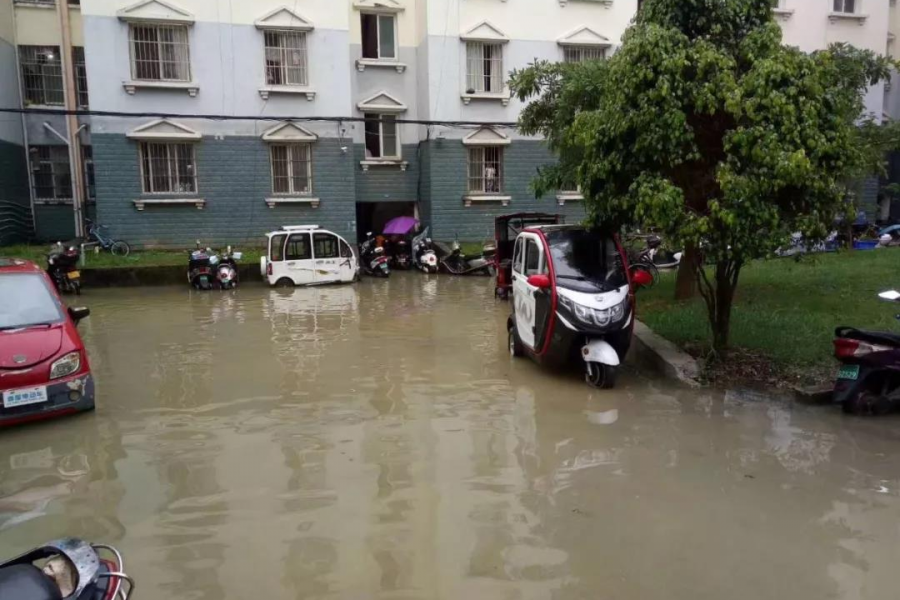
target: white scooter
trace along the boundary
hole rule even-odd
[[[437,273],[439,268],[439,262],[431,240],[428,236],[429,229],[427,226],[421,233],[413,238],[411,244],[413,265],[425,273]]]

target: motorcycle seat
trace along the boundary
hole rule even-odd
[[[61,592],[58,586],[36,566],[29,564],[17,564],[0,569],[0,600],[62,600]]]
[[[885,332],[881,332],[861,330],[849,327],[838,327],[835,332],[836,337],[850,339],[875,344],[900,347],[900,335]]]

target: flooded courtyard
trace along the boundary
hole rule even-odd
[[[249,285],[232,293],[198,293],[182,287],[88,290],[81,300],[93,313],[81,326],[99,388],[96,413],[0,432],[0,556],[9,556],[47,540],[68,535],[116,544],[137,584],[136,598],[183,600],[332,598],[609,599],[896,598],[900,557],[900,429],[898,420],[845,418],[837,409],[794,405],[748,394],[679,388],[636,370],[627,370],[615,391],[592,390],[574,373],[554,374],[507,354],[504,326],[509,306],[493,300],[491,281],[400,273],[386,281],[365,280],[354,286],[276,291]]]

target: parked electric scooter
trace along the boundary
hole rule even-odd
[[[237,287],[239,280],[237,263],[242,257],[242,253],[233,251],[231,246],[228,246],[225,253],[218,257],[217,263],[215,267],[216,271],[216,281],[218,286],[223,290],[233,289]]]
[[[372,232],[368,232],[366,240],[360,244],[360,261],[362,269],[365,274],[370,276],[386,278],[390,276],[390,259],[385,255],[384,248],[376,244],[375,238]]]
[[[7,600],[127,600],[134,590],[134,581],[125,573],[123,556],[113,547],[99,544],[92,544],[72,537],[47,543],[7,562],[0,564],[0,599]]]
[[[835,333],[836,337],[834,341],[835,356],[842,364],[834,385],[833,401],[842,405],[844,412],[862,415],[881,415],[900,409],[900,335],[895,333],[858,330],[850,327],[838,327]],[[892,290],[878,294],[883,300],[900,303],[900,292]]]
[[[484,245],[481,256],[466,256],[461,253],[461,248],[458,239],[453,244],[450,253],[440,262],[451,275],[471,275],[473,274],[494,276],[496,267],[494,259],[496,248],[493,244]]]
[[[213,268],[218,260],[209,248],[202,249],[198,240],[197,245],[197,249],[190,252],[187,276],[189,283],[196,289],[205,291],[211,289],[213,285],[214,275]]]
[[[66,248],[59,241],[48,255],[47,259],[48,263],[47,271],[59,293],[73,293],[78,296],[81,292],[80,273],[77,264],[81,254],[76,246]]]
[[[628,270],[626,255],[616,236],[579,226],[549,225],[525,228],[517,237],[513,258],[512,281],[512,313],[508,319],[509,351],[512,356],[528,355],[540,364],[563,365],[576,361],[584,363],[586,381],[596,388],[613,388],[619,368],[630,346],[633,331],[636,290],[651,283],[653,276],[638,266]]]
[[[434,249],[432,241],[428,236],[429,229],[427,226],[420,234],[413,238],[411,244],[413,265],[425,273],[438,273],[439,264],[436,253]]]
[[[395,236],[391,244],[392,255],[391,258],[391,266],[396,269],[401,270],[407,270],[412,266],[411,247],[406,237]]]

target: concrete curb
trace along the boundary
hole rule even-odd
[[[654,333],[651,329],[641,322],[636,320],[634,328],[634,336],[632,346],[632,352],[638,360],[650,366],[668,378],[676,380],[692,387],[701,387],[699,380],[701,371],[698,361],[678,348],[671,342]]]
[[[85,268],[81,271],[85,287],[124,287],[187,284],[187,264],[182,266],[126,267],[102,268]],[[262,280],[258,264],[238,264],[240,282],[258,281]]]

